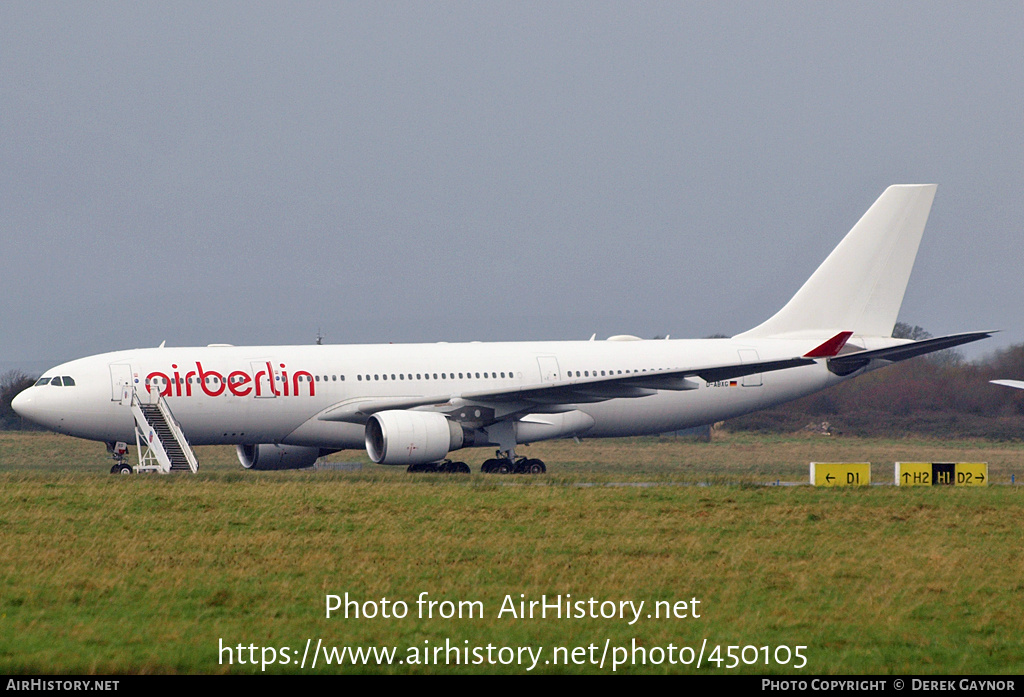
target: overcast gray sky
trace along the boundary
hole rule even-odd
[[[329,343],[600,338],[621,333],[679,338],[745,331],[779,309],[887,185],[898,182],[940,185],[900,317],[936,333],[1002,328],[972,355],[1024,341],[1021,265],[1024,215],[1024,3],[1018,2],[354,2],[7,2],[0,10],[0,364],[36,368],[91,353],[149,345],[312,343],[319,327]]]

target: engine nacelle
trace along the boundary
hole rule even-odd
[[[322,454],[319,448],[299,446],[267,444],[257,445],[236,445],[237,457],[244,468],[256,470],[278,470],[297,469],[311,467]]]
[[[463,447],[465,436],[461,426],[440,413],[394,410],[379,412],[370,416],[365,429],[366,450],[371,460],[378,464],[399,465],[424,464],[442,460],[450,451]]]

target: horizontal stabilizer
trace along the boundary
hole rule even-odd
[[[1011,387],[1018,389],[1024,389],[1024,381],[1004,379],[996,380],[989,381],[993,384],[1004,386]]]
[[[829,371],[841,376],[848,375],[865,366],[872,360],[882,360],[890,362],[896,362],[938,351],[947,349],[990,337],[994,331],[983,331],[957,334],[911,342],[881,349],[852,353],[827,359]]]

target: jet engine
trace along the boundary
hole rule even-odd
[[[298,446],[267,444],[257,445],[236,445],[238,459],[244,468],[256,470],[276,470],[297,469],[311,467],[321,455],[320,448]]]
[[[440,413],[393,410],[379,412],[370,416],[365,429],[366,452],[375,463],[390,465],[409,465],[436,462],[443,459],[450,451],[464,447],[465,436],[461,426]]]

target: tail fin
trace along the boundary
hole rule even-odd
[[[743,338],[804,335],[830,336],[842,331],[850,331],[861,336],[891,336],[936,190],[936,185],[896,185],[888,187],[802,287],[782,309],[762,324],[737,336]]]

